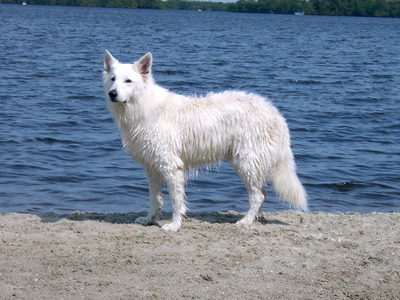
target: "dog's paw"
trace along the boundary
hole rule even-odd
[[[181,223],[179,222],[173,222],[166,224],[161,227],[162,230],[166,231],[170,231],[175,232],[179,231],[180,227],[181,227]]]
[[[135,218],[134,223],[137,223],[145,226],[154,224],[154,220],[150,218],[146,217],[140,217],[136,219]]]
[[[244,217],[235,224],[237,228],[244,228],[248,227],[247,228],[251,226],[253,222],[253,221],[248,219],[245,217]]]

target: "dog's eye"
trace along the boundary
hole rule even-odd
[[[115,81],[115,76],[113,76],[112,78],[111,76],[111,81]]]
[[[132,83],[132,80],[128,79],[124,81],[126,82],[124,83]]]

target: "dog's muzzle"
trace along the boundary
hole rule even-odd
[[[118,93],[116,89],[111,90],[108,94],[109,96],[109,97],[112,102],[118,102],[117,97],[118,97]]]

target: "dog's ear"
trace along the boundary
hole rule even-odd
[[[104,55],[104,72],[109,72],[111,68],[111,67],[114,63],[118,62],[117,59],[114,58],[108,50],[105,50]]]
[[[146,53],[145,55],[136,62],[136,64],[140,73],[145,79],[151,74],[152,60],[152,54],[150,53]]]

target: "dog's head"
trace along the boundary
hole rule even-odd
[[[104,57],[104,63],[103,80],[105,96],[110,101],[114,103],[121,103],[125,104],[131,100],[139,98],[145,90],[146,85],[152,81],[151,69],[152,63],[152,54],[148,53],[133,64],[123,64],[113,57],[109,51],[105,50]]]

